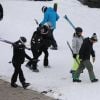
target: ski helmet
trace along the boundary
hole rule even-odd
[[[21,36],[20,38],[20,42],[21,41],[25,43],[27,40],[25,37]]]
[[[47,9],[47,7],[45,6],[42,7],[42,12],[45,12]]]
[[[76,33],[80,33],[83,32],[82,28],[80,27],[76,27],[75,29]]]

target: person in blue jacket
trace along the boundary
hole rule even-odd
[[[53,35],[54,28],[55,30],[56,28],[56,21],[58,21],[59,17],[59,16],[55,10],[54,12],[54,9],[50,7],[43,6],[42,9],[43,14],[44,12],[44,17],[42,21],[39,25],[40,26],[45,25],[43,24],[48,23],[50,27],[51,31],[50,32],[52,42],[51,45],[52,43],[52,48],[50,49],[57,50],[57,44],[55,39]]]

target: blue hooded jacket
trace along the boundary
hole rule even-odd
[[[59,15],[53,10],[54,9],[50,7],[48,8],[47,9],[44,13],[44,18],[42,22],[39,24],[44,25],[46,23],[50,23],[51,24],[51,28],[54,29],[56,28],[56,22],[59,18]]]

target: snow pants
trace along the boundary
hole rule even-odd
[[[19,75],[19,79],[22,84],[26,83],[25,82],[25,80],[23,72],[21,68],[21,64],[15,63],[13,63],[14,68],[14,72],[11,79],[11,83],[14,84],[17,80],[18,75]]]
[[[80,63],[80,64],[76,72],[74,73],[73,78],[74,79],[79,79],[79,77],[82,71],[86,68],[87,68],[89,75],[90,80],[96,79],[95,78],[94,71],[93,70],[93,66],[90,61],[91,60],[85,60],[81,62]]]

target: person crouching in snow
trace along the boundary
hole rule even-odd
[[[90,55],[92,55],[93,61],[94,63],[95,59],[95,53],[93,49],[93,44],[97,42],[97,37],[96,33],[93,33],[92,37],[90,39],[89,37],[84,39],[83,42],[83,43],[80,49],[79,54],[80,64],[78,68],[74,74],[73,77],[73,82],[81,82],[81,80],[79,80],[79,77],[82,71],[86,68],[87,68],[91,82],[96,82],[99,80],[97,79],[96,78],[93,70],[93,66],[91,62],[90,61]]]

